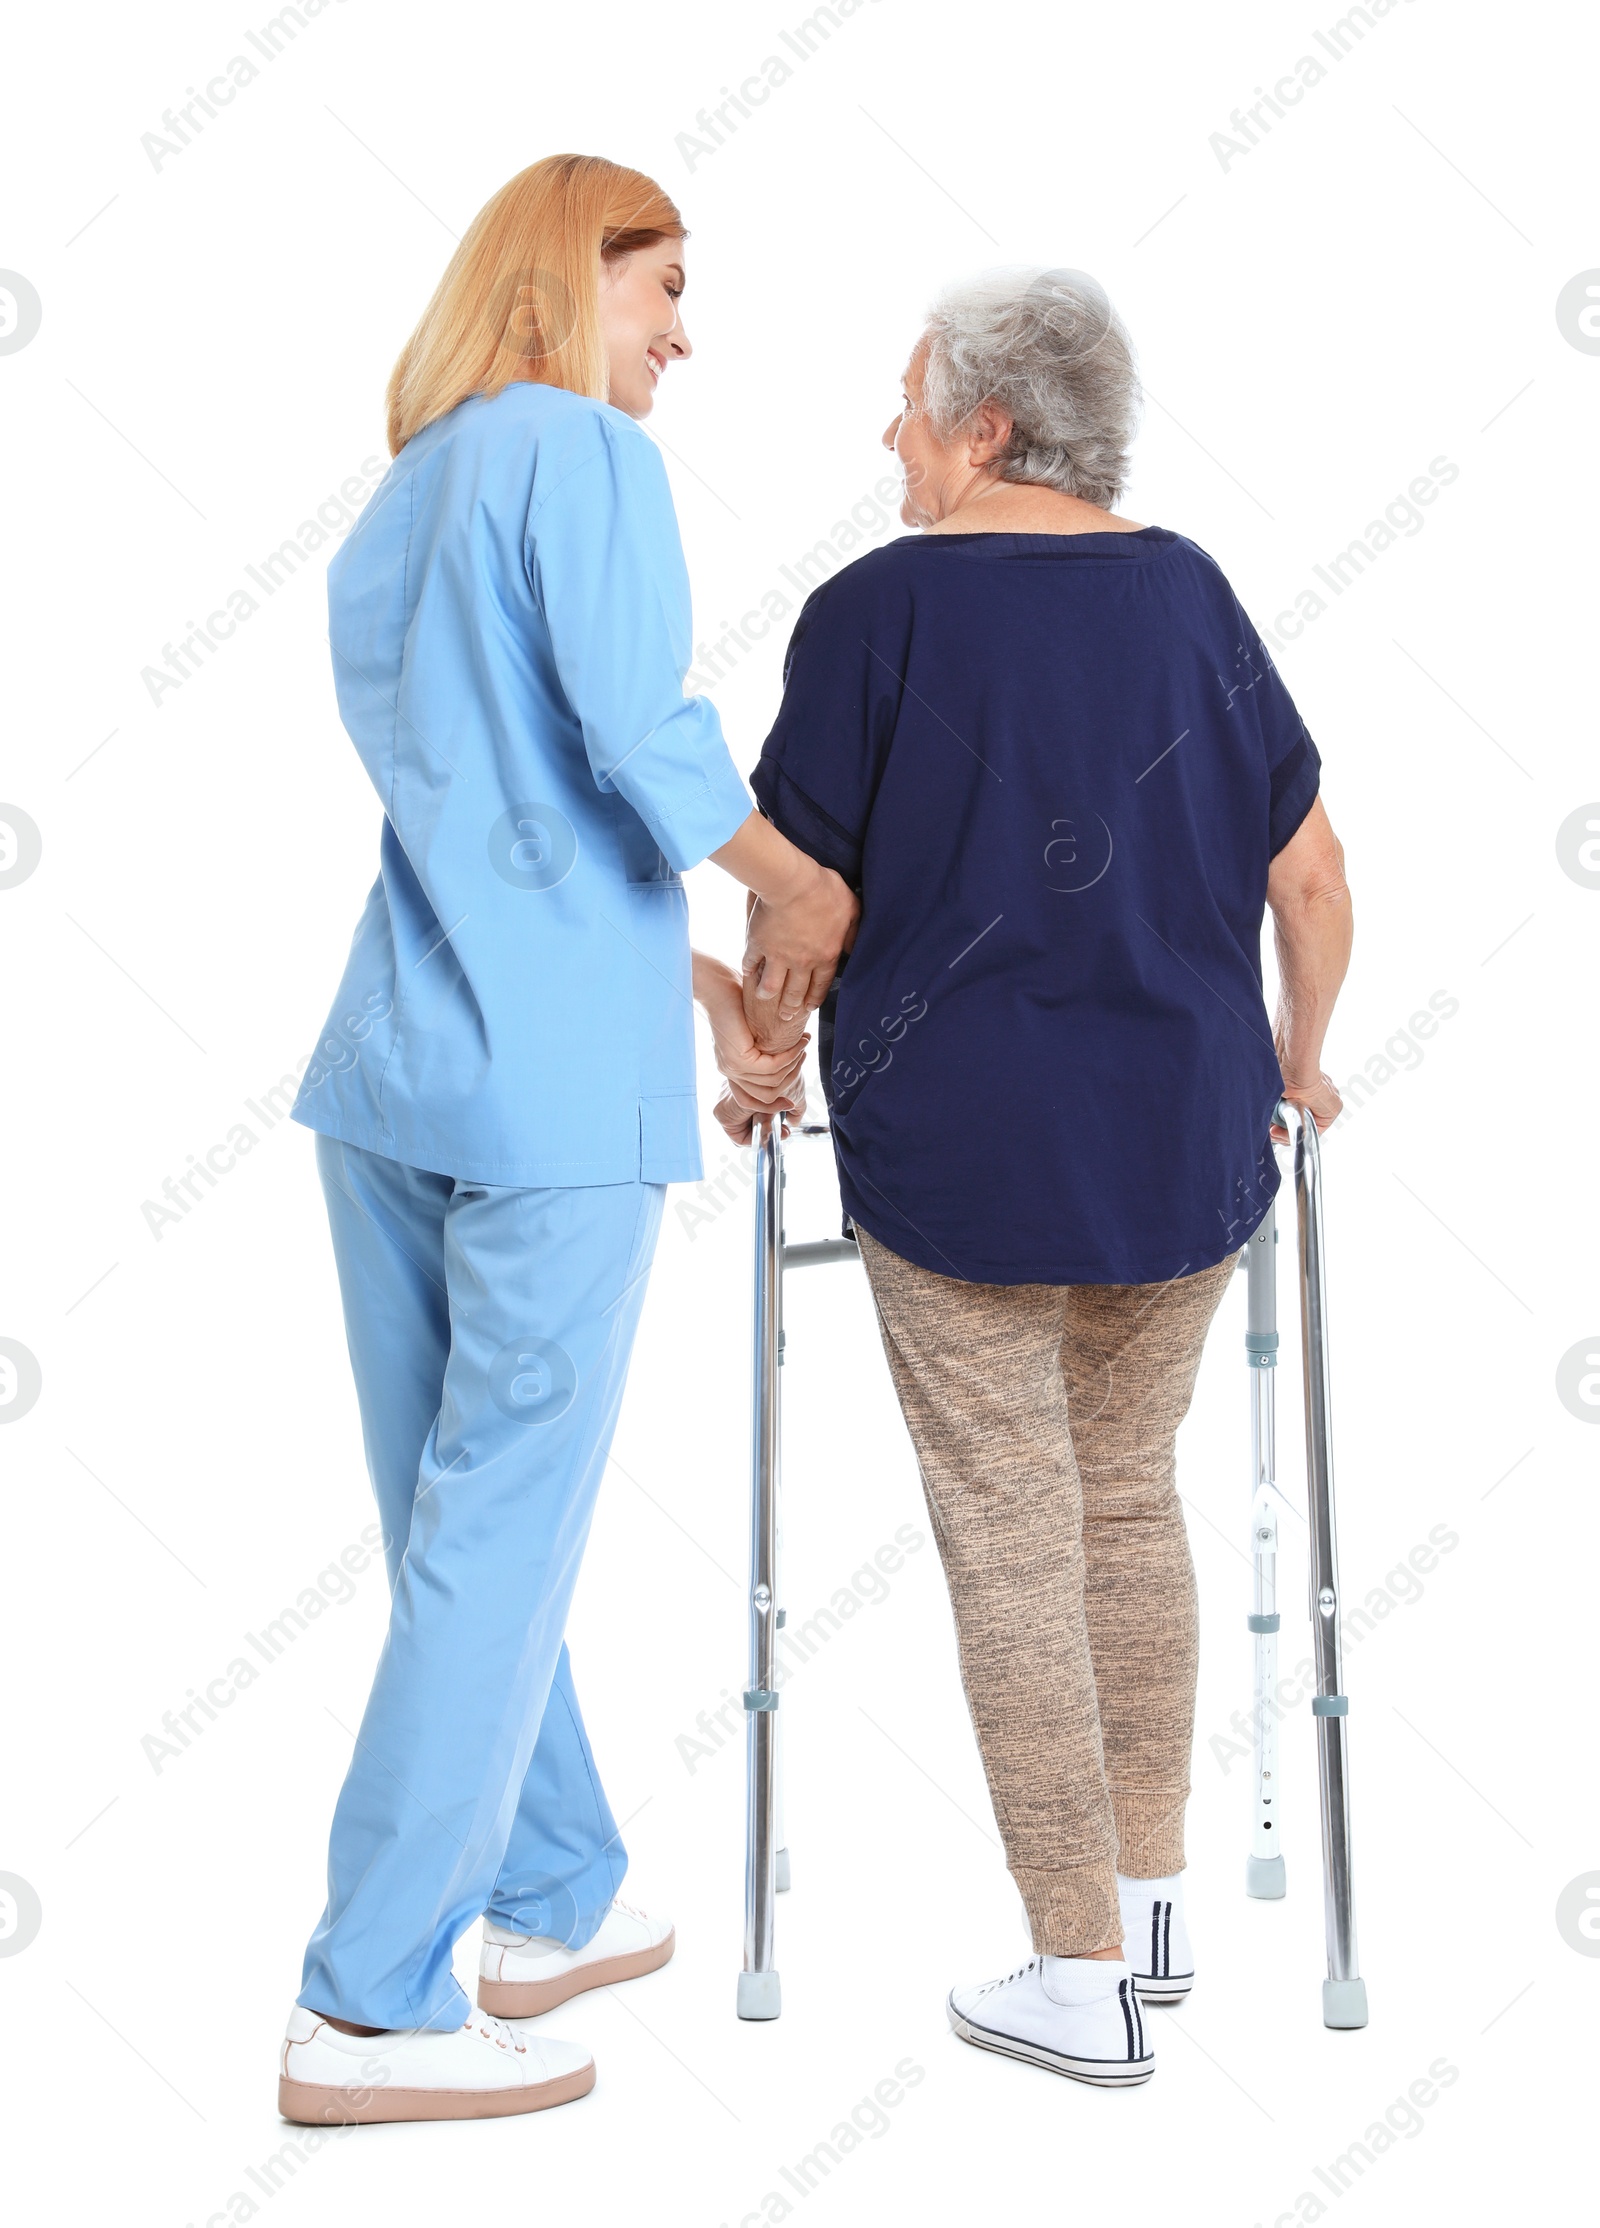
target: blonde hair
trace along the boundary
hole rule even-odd
[[[600,263],[686,232],[676,205],[649,176],[596,157],[557,154],[533,164],[504,185],[475,217],[396,364],[386,392],[389,453],[394,456],[416,433],[472,395],[495,396],[515,380],[543,383],[604,401],[608,378],[598,310]]]

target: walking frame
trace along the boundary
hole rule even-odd
[[[738,1978],[737,2015],[746,2020],[774,2019],[781,2013],[781,1983],[775,1963],[775,1896],[789,1887],[790,1869],[782,1822],[775,1645],[785,1617],[778,1596],[784,1272],[860,1257],[850,1238],[786,1245],[783,1214],[784,1150],[779,1120],[756,1124],[748,1688],[744,1968]],[[1328,1974],[1321,1991],[1325,2026],[1357,2029],[1367,2024],[1366,1986],[1358,1973],[1352,1897],[1347,1698],[1343,1690],[1334,1494],[1321,1160],[1315,1121],[1285,1100],[1275,1114],[1291,1140],[1297,1225],[1310,1545],[1309,1567]],[[1287,1892],[1278,1803],[1277,1701],[1278,1601],[1274,1374],[1277,1360],[1276,1215],[1272,1205],[1243,1250],[1248,1283],[1246,1348],[1252,1383],[1252,1532],[1254,1673],[1253,1831],[1245,1885],[1251,1897],[1276,1900]]]

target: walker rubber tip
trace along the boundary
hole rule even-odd
[[[1266,1858],[1251,1856],[1247,1860],[1246,1893],[1251,1898],[1267,1900],[1283,1899],[1286,1894],[1286,1866],[1282,1855]]]
[[[779,1975],[775,1970],[741,1972],[737,1992],[737,2016],[744,2020],[765,2020],[778,2018],[781,2011],[781,1991]]]
[[[790,1853],[786,1847],[775,1852],[774,1868],[775,1874],[775,1891],[781,1893],[789,1892],[791,1886]]]
[[[1323,1982],[1323,2024],[1330,2029],[1360,2029],[1368,2025],[1368,2006],[1364,1981],[1359,1978],[1336,1980],[1330,1978]]]

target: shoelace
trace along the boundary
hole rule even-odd
[[[526,2055],[527,2046],[517,2040],[513,2031],[506,2021],[480,2011],[474,2011],[467,2023],[469,2029],[494,2043],[499,2048]]]
[[[1033,1971],[1040,1965],[1040,1959],[1033,1957],[1010,1974],[1003,1976],[983,1985],[978,1992],[981,1995],[1003,1986],[1009,1985]]]

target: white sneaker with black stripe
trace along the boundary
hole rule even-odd
[[[1147,2040],[1130,1966],[1124,1961],[1036,1956],[1005,1978],[951,1991],[946,2008],[956,2034],[973,2045],[1036,2064],[1067,2077],[1096,2085],[1129,2086],[1149,2080],[1154,2068],[1153,2050]]]
[[[1194,1959],[1184,1917],[1182,1875],[1148,1879],[1131,1879],[1118,1875],[1117,1885],[1124,1932],[1124,1953],[1131,1965],[1137,1995],[1147,2003],[1171,2005],[1180,2002],[1190,1993],[1194,1979]]]

